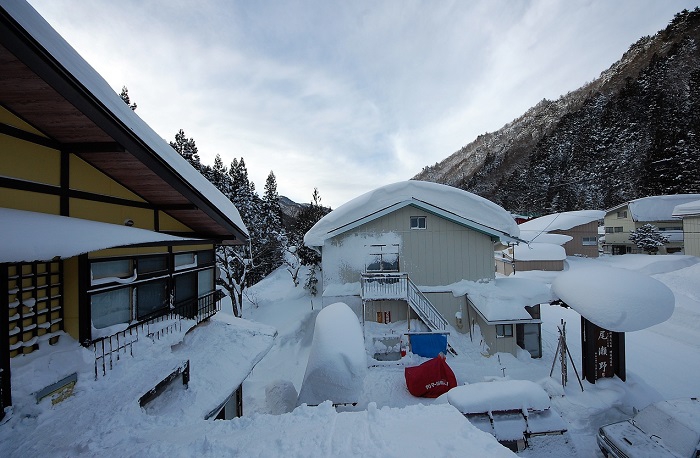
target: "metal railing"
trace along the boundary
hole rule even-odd
[[[114,334],[93,340],[89,345],[93,347],[95,358],[95,379],[99,377],[100,371],[104,376],[108,369],[111,370],[116,362],[126,355],[133,356],[133,345],[141,335],[156,340],[168,334],[182,331],[182,320],[194,320],[196,325],[216,314],[221,308],[221,300],[224,294],[221,290],[216,290],[195,300],[183,301],[168,309],[158,312],[144,320],[131,324],[125,329]]]
[[[408,300],[408,276],[404,273],[374,273],[370,274],[363,274],[361,277],[361,290],[362,298],[366,300],[392,300],[390,299],[404,300]]]
[[[417,287],[410,279],[406,273],[374,273],[370,274],[362,274],[361,279],[361,296],[363,300],[406,300],[411,307],[425,323],[429,327],[435,331],[443,331],[447,328],[448,322],[433,305],[430,301]]]
[[[445,331],[447,327],[448,323],[447,321],[420,290],[416,286],[410,279],[407,279],[408,285],[408,301],[411,307],[432,330],[437,331]]]

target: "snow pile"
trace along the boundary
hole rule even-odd
[[[298,399],[299,404],[317,405],[329,400],[336,404],[355,403],[360,397],[367,368],[367,362],[362,329],[355,313],[345,303],[337,302],[326,307],[317,315],[308,363]]]
[[[358,272],[365,271],[366,266],[376,261],[376,256],[379,252],[383,252],[383,262],[395,261],[400,252],[402,243],[401,235],[394,232],[386,232],[378,234],[370,234],[364,233],[351,235],[325,247],[323,253],[323,268],[324,281],[327,285],[343,283],[343,274],[347,275],[347,272]],[[337,296],[341,296],[346,294],[332,294]]]
[[[609,267],[587,267],[565,272],[558,276],[552,284],[552,291],[567,304],[591,322],[605,329],[618,332],[629,332],[644,329],[668,320],[673,315],[675,300],[673,292],[661,282],[646,275],[628,270]]]
[[[518,226],[507,211],[490,201],[474,194],[449,186],[434,183],[411,180],[387,185],[364,194],[342,205],[325,216],[308,231],[303,241],[309,246],[323,246],[325,240],[341,229],[366,217],[379,216],[381,212],[391,208],[399,208],[404,205],[430,206],[489,229],[508,236],[517,237],[519,233]]]
[[[550,399],[544,389],[536,383],[528,380],[505,380],[501,381],[482,382],[459,386],[454,388],[447,393],[448,402],[464,414],[472,414],[503,411],[511,411],[520,410],[524,412],[544,410],[550,408]]]
[[[514,251],[514,260],[519,261],[563,261],[566,257],[566,251],[561,245],[549,243],[530,243],[528,244],[520,244],[513,247]]]
[[[265,389],[266,403],[267,409],[270,414],[277,415],[292,412],[296,406],[298,395],[293,383],[287,380],[278,380],[267,385]]]
[[[554,298],[548,286],[541,282],[524,278],[507,277],[484,283],[464,280],[448,287],[456,297],[465,295],[484,316],[490,322],[509,320],[528,320],[532,319],[531,315],[525,310],[524,306],[530,306],[551,301]]]
[[[673,211],[672,216],[676,217],[695,216],[700,215],[700,200],[697,200],[683,204],[681,204],[676,206]]]
[[[624,254],[626,255],[606,256],[599,259],[610,267],[622,268],[639,272],[648,275],[653,275],[676,271],[700,263],[700,258],[688,255],[676,255],[664,256],[658,255],[652,256],[645,254]]]
[[[131,109],[101,76],[25,1],[3,1],[2,6],[54,59],[74,77],[121,123],[136,136],[143,141],[148,151],[154,155],[158,161],[162,161],[176,174],[208,200],[247,236],[247,230],[238,211],[231,201],[195,169]]]
[[[601,210],[581,210],[566,212],[549,214],[523,223],[519,225],[521,231],[538,232],[538,233],[568,230],[578,226],[603,219],[606,213]]]
[[[187,241],[196,239],[179,237],[138,228],[68,217],[4,208],[0,208],[0,237],[2,241],[2,249],[0,253],[0,262],[45,261],[58,257],[65,259],[81,254],[102,249],[143,243]]]
[[[651,196],[633,200],[628,203],[632,219],[639,222],[648,222],[673,220],[674,208],[680,205],[700,200],[700,194],[679,194],[675,195],[671,195]]]

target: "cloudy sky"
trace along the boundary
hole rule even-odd
[[[319,188],[324,204],[336,207],[349,199],[378,186],[413,177],[423,166],[435,164],[485,132],[495,131],[544,98],[555,99],[593,79],[612,64],[640,37],[658,32],[682,9],[697,7],[698,0],[473,0],[469,1],[349,0],[286,1],[180,0],[28,0],[38,11],[118,92],[125,84],[140,116],[166,140],[172,141],[179,128],[196,141],[203,163],[211,164],[218,153],[228,165],[233,158],[243,157],[259,193],[270,170],[276,173],[279,193],[301,202],[309,202],[314,186]]]

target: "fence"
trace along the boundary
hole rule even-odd
[[[221,307],[220,301],[224,294],[221,290],[217,290],[193,300],[184,301],[145,320],[130,325],[125,329],[114,334],[93,340],[90,344],[93,348],[95,356],[95,379],[99,377],[100,371],[105,376],[107,369],[112,370],[114,364],[126,355],[133,356],[133,345],[141,335],[157,340],[166,335],[176,332],[182,332],[182,320],[194,320],[197,324],[208,319],[219,311]]]

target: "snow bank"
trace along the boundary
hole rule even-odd
[[[674,220],[673,215],[675,207],[684,204],[700,200],[700,194],[679,194],[673,195],[651,196],[633,200],[628,203],[632,219],[635,221],[644,222],[663,221]]]
[[[448,213],[509,236],[516,237],[520,234],[517,225],[509,213],[494,203],[474,194],[449,186],[434,183],[411,180],[384,186],[364,194],[342,205],[325,216],[305,234],[304,243],[309,246],[323,246],[325,240],[330,237],[331,233],[369,216],[379,216],[382,211],[391,207],[412,204],[433,206]]]
[[[529,244],[519,244],[514,247],[514,260],[519,261],[561,261],[566,259],[566,250],[560,245],[549,243],[531,243]]]
[[[551,232],[558,230],[567,230],[583,224],[587,224],[594,221],[602,220],[605,216],[605,212],[601,210],[583,210],[579,211],[575,211],[549,214],[523,223],[519,225],[521,231]]]
[[[675,301],[673,293],[668,287],[659,281],[641,273],[628,270],[602,266],[600,267],[586,267],[565,272],[558,276],[552,284],[552,291],[571,307],[594,324],[611,331],[628,332],[644,329],[667,320],[673,314]]]
[[[2,1],[2,7],[55,59],[92,94],[96,97],[106,110],[136,136],[144,142],[147,149],[177,175],[199,192],[244,233],[247,234],[247,230],[236,207],[210,182],[198,172],[128,106],[103,78],[100,74],[96,71],[25,1]]]
[[[550,408],[550,399],[544,389],[536,383],[528,380],[504,380],[502,381],[482,382],[459,386],[454,388],[447,393],[448,402],[464,414],[471,414],[491,412],[520,410],[524,412],[544,410]]]
[[[0,237],[2,241],[2,249],[0,253],[0,262],[44,261],[59,257],[64,259],[96,250],[142,243],[187,241],[196,239],[179,237],[138,228],[68,217],[4,208],[0,208]]]
[[[326,307],[320,311],[316,319],[315,328],[306,370],[298,399],[299,404],[317,405],[329,400],[336,404],[357,402],[362,394],[364,378],[367,370],[367,363],[362,329],[356,315],[346,304],[338,302]]]
[[[486,283],[469,281],[465,280],[449,286],[456,298],[466,294],[468,298],[490,322],[516,320],[529,320],[533,318],[523,307],[530,306],[551,301],[554,297],[548,286],[541,282],[524,278],[504,277]]]

